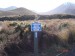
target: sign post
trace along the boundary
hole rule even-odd
[[[35,22],[31,24],[31,31],[35,32],[34,33],[34,55],[37,56],[38,56],[38,31],[41,31],[42,29],[41,24],[37,22]]]

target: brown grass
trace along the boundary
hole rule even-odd
[[[65,43],[66,45],[66,41],[67,43],[69,38],[73,38],[74,41],[75,39],[75,19],[52,19],[50,20],[41,20],[37,21],[40,22],[42,24],[43,30],[44,31],[48,33],[49,35],[50,33],[49,37],[51,35],[52,38],[53,35],[58,37],[60,41]],[[31,20],[33,21],[28,20],[30,21],[6,21],[0,22],[1,26],[0,27],[2,27],[2,31],[0,29],[0,38],[4,37],[3,38],[3,41],[0,41],[0,47],[1,49],[3,45],[4,46],[7,42],[19,41],[19,38],[17,41],[17,39],[19,36],[19,32],[17,33],[15,33],[15,29],[16,27],[15,26],[11,26],[9,25],[15,23],[13,22],[17,23],[17,27],[19,25],[20,27],[22,24],[27,25],[31,24],[31,23],[35,21]],[[25,34],[27,31],[27,34],[29,34],[28,31],[29,31],[27,27],[23,29]],[[3,31],[4,29],[4,32],[1,32]],[[48,39],[48,36],[46,36],[47,37]],[[6,35],[7,35],[7,36],[6,37]],[[55,37],[54,36],[54,38],[55,38]],[[49,42],[50,42],[50,41],[49,40]]]

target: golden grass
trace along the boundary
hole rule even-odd
[[[48,28],[50,29],[47,31],[52,31],[52,33],[56,33],[54,32],[58,33],[58,37],[59,36],[63,39],[68,37],[69,32],[71,32],[75,33],[75,19],[53,19],[49,20],[38,20],[38,22],[40,22],[43,28],[46,24],[47,29]],[[0,25],[1,23],[6,26],[7,24],[7,27],[10,23],[11,24],[15,22],[19,25],[21,25],[21,23],[22,23],[26,25],[30,24],[34,22],[34,20],[30,20],[26,21],[2,21],[4,22],[0,21]],[[69,24],[68,28],[65,29],[63,26],[63,28],[60,32],[59,29],[60,31],[59,27],[63,24],[67,24],[65,23]],[[24,30],[25,31],[28,29]]]
[[[59,32],[57,32],[57,35],[60,39],[61,40],[67,41],[69,37],[69,30],[67,29],[65,29]]]

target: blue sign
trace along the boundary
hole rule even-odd
[[[42,30],[41,23],[35,22],[31,24],[31,31],[41,31]]]

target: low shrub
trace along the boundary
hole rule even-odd
[[[12,26],[16,26],[17,24],[18,23],[14,22],[8,25]]]
[[[59,26],[59,30],[62,30],[66,28],[69,28],[70,25],[67,23],[61,23]]]

